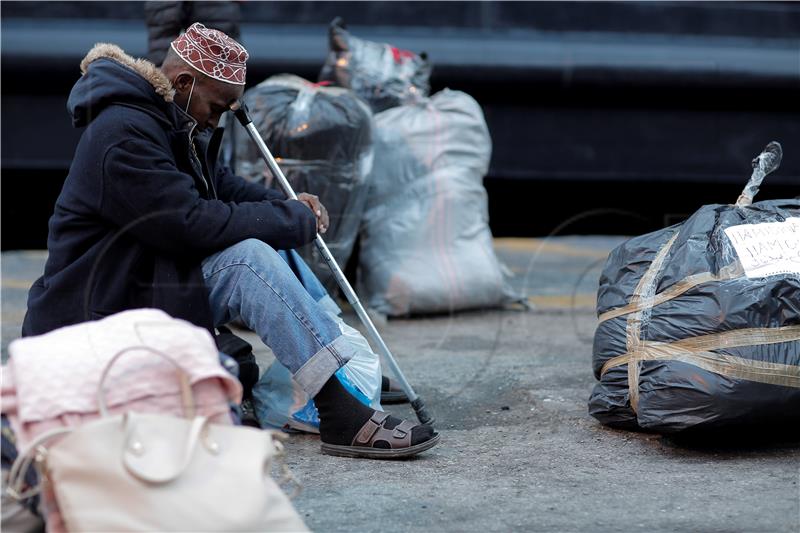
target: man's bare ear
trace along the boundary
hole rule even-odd
[[[193,75],[186,71],[179,73],[174,79],[173,83],[174,87],[178,92],[182,92],[189,91],[195,79]]]

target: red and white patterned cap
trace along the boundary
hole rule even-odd
[[[186,31],[172,42],[171,46],[178,56],[195,69],[212,78],[224,82],[239,85],[245,85],[246,69],[246,64],[249,54],[243,46],[223,32],[207,28],[202,23],[194,23]]]

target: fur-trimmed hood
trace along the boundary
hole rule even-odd
[[[145,59],[136,59],[124,52],[119,46],[108,43],[98,43],[90,50],[81,62],[80,69],[83,76],[87,73],[89,65],[97,59],[105,58],[113,60],[137,72],[152,85],[156,93],[162,96],[168,102],[172,102],[175,91],[171,83],[160,69],[159,69],[151,62]]]
[[[164,114],[171,107],[175,91],[170,81],[153,63],[144,59],[135,59],[114,44],[98,43],[92,48],[81,62],[80,67],[82,76],[74,86],[68,101],[68,109],[73,119],[73,124],[77,127],[85,126],[104,109],[109,105],[116,104],[140,107],[165,119]]]

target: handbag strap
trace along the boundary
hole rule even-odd
[[[41,493],[41,478],[37,485],[24,490],[26,472],[35,463],[39,464],[43,463],[48,453],[45,443],[58,436],[69,434],[77,428],[71,427],[53,429],[39,435],[29,446],[25,452],[17,457],[9,470],[8,485],[6,491],[13,499],[20,501]],[[123,463],[130,474],[143,481],[154,483],[165,483],[173,480],[182,474],[188,466],[194,454],[196,447],[208,425],[209,421],[207,417],[198,416],[192,419],[187,435],[181,461],[173,471],[157,475],[148,474],[123,457]],[[137,426],[138,415],[133,412],[126,412],[122,417],[126,433],[125,443],[130,444],[135,440],[134,430]],[[205,446],[215,454],[218,444],[206,438]],[[39,467],[40,479],[43,472]]]
[[[175,479],[185,471],[191,461],[201,437],[205,433],[205,445],[212,453],[216,453],[219,448],[218,443],[209,440],[206,430],[209,422],[207,417],[198,416],[191,420],[186,436],[180,461],[175,466],[173,470],[162,470],[164,463],[159,462],[159,469],[155,471],[147,468],[148,462],[144,458],[147,454],[148,443],[139,441],[140,437],[136,433],[147,426],[146,422],[138,423],[139,415],[133,412],[127,412],[125,422],[125,449],[122,460],[127,471],[133,476],[143,481],[156,484],[169,482]]]
[[[41,478],[37,485],[26,490],[23,490],[25,482],[25,475],[34,462],[41,463],[47,455],[47,448],[43,447],[46,442],[58,436],[72,432],[73,428],[66,428],[62,427],[49,430],[38,436],[28,447],[24,453],[19,454],[9,470],[8,483],[6,491],[13,499],[20,501],[36,495],[41,491]]]
[[[109,415],[105,396],[104,385],[113,364],[122,356],[127,353],[132,351],[145,350],[158,355],[170,362],[176,369],[180,383],[183,411],[187,418],[193,419],[196,409],[189,376],[188,374],[173,357],[162,351],[146,345],[136,345],[130,346],[117,352],[108,362],[102,373],[96,394],[99,412],[102,417],[106,417]]]
[[[192,419],[186,442],[183,460],[175,472],[167,475],[150,478],[133,471],[131,473],[147,481],[156,482],[168,481],[180,475],[187,467],[202,432],[209,420],[205,417],[195,417],[195,405],[189,375],[171,356],[160,350],[144,345],[136,345],[120,350],[107,363],[101,375],[96,394],[99,413],[104,418],[109,416],[104,387],[112,366],[121,357],[131,351],[144,350],[159,355],[171,363],[176,369],[180,384],[183,410],[186,418]],[[26,451],[16,458],[9,472],[7,492],[11,497],[18,501],[34,496],[41,491],[41,480],[37,486],[24,490],[25,474],[34,463],[42,463],[49,452],[44,445],[48,441],[58,436],[72,432],[76,428],[68,427],[66,428],[57,428],[44,432],[31,442]],[[124,415],[126,430],[131,431],[133,413],[129,412]]]

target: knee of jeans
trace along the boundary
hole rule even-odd
[[[278,253],[278,252],[265,242],[254,238],[249,238],[236,244],[231,247],[231,252],[242,258],[248,263],[252,265],[257,264],[285,263]]]

